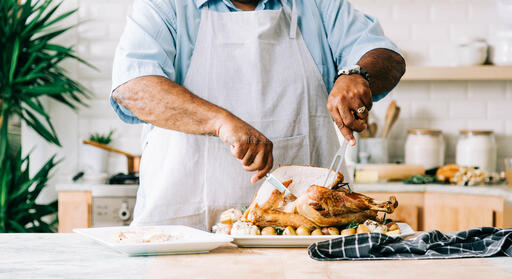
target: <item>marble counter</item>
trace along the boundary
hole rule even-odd
[[[478,278],[512,278],[512,258],[499,257],[491,258],[439,260],[363,261],[345,261],[321,262],[310,259],[305,248],[270,249],[266,248],[240,249],[233,245],[225,245],[207,254],[158,256],[152,257],[129,257],[102,246],[93,241],[76,234],[0,234],[0,278],[120,278],[124,279],[137,278],[275,278],[281,279],[350,278],[375,278],[386,279],[415,278],[419,279],[444,278],[463,278],[467,279]]]

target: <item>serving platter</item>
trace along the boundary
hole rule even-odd
[[[307,247],[313,243],[340,237],[340,235],[332,235],[310,236],[288,236],[280,235],[236,236],[232,235],[233,241],[238,247],[249,248],[294,248]],[[401,232],[399,235],[392,235],[395,237],[403,237],[412,235],[416,233],[407,223],[403,223],[397,222]]]
[[[82,229],[74,229],[73,231],[119,252],[134,256],[160,255],[167,254],[183,254],[206,253],[220,246],[233,240],[230,236],[210,233],[200,230],[185,226],[177,225],[171,225],[167,226],[157,226],[125,227],[127,226],[111,227],[90,228]],[[116,241],[116,236],[121,232],[133,232],[139,230],[152,230],[156,228],[159,232],[163,232],[170,235],[183,236],[183,237],[164,242],[144,243],[125,243]]]

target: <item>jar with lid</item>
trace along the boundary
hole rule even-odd
[[[440,130],[424,129],[409,129],[405,147],[405,163],[411,165],[423,165],[426,170],[444,165],[445,147],[444,139]]]
[[[477,167],[488,172],[495,172],[496,170],[497,152],[496,143],[493,131],[485,130],[461,130],[457,144],[456,151],[456,163],[459,165]]]

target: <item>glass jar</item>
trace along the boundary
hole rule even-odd
[[[424,129],[409,129],[405,147],[405,164],[412,165],[423,165],[426,170],[444,165],[445,147],[444,139],[440,130]]]
[[[485,130],[461,130],[457,144],[456,151],[456,163],[459,165],[477,167],[483,170],[491,173],[496,171],[497,152],[496,143],[493,131]]]

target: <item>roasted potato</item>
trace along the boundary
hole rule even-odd
[[[266,227],[261,230],[261,235],[277,235],[277,234],[276,230],[272,227]]]
[[[296,231],[297,235],[310,235],[311,233],[309,229],[303,226],[299,226],[301,227],[298,227]]]
[[[315,229],[311,234],[312,235],[316,235],[314,236],[319,235],[323,235],[322,230],[319,228]]]
[[[356,233],[356,230],[353,228],[348,228],[350,229],[345,229],[341,231],[341,235],[344,236],[348,235],[352,235]]]
[[[339,235],[339,230],[335,227],[325,227],[323,228],[322,229],[322,233],[325,235]]]
[[[283,231],[283,235],[297,235],[297,233],[295,229],[293,227],[289,226]]]
[[[399,226],[396,223],[392,222],[387,224],[386,224],[388,231],[390,231],[399,230]]]
[[[371,232],[369,228],[365,225],[361,224],[357,227],[357,231],[355,231],[359,234],[360,233],[367,233]]]

